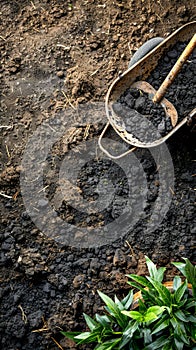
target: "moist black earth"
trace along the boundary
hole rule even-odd
[[[60,330],[86,330],[82,312],[92,315],[103,312],[103,305],[97,294],[98,289],[112,296],[116,293],[121,298],[129,288],[124,274],[137,273],[142,275],[147,274],[144,255],[148,255],[158,266],[168,266],[167,280],[171,279],[176,271],[171,262],[180,260],[183,255],[195,263],[195,164],[195,136],[187,126],[183,127],[162,147],[151,150],[138,149],[128,158],[119,163],[105,157],[98,151],[97,140],[106,122],[104,98],[110,85],[119,73],[127,69],[130,58],[145,41],[156,36],[166,37],[181,26],[196,19],[194,2],[183,0],[147,1],[129,0],[121,1],[113,0],[103,1],[91,0],[66,2],[62,0],[20,0],[16,1],[2,0],[0,13],[1,19],[0,48],[1,52],[0,67],[1,92],[0,121],[1,142],[0,155],[0,206],[1,210],[0,233],[0,346],[2,350],[39,350],[76,349],[75,345],[60,334]],[[39,165],[44,178],[39,198],[39,189],[35,188],[29,195],[38,198],[38,205],[30,213],[23,200],[20,183],[25,171],[21,164],[29,138],[50,118],[56,120],[60,113],[65,125],[70,108],[72,112],[71,125],[49,151],[44,163]],[[72,173],[74,180],[73,189],[78,189],[73,194],[90,208],[99,201],[96,213],[90,210],[88,216],[83,209],[76,211],[74,205],[70,205],[73,193],[66,190],[62,201],[56,201],[60,192],[59,173],[63,163],[78,166],[87,140],[93,154],[80,168],[77,174]],[[72,245],[66,242],[66,230],[61,230],[61,244],[44,233],[33,221],[46,208],[48,202],[61,220],[77,229]],[[183,90],[176,86],[167,97],[176,104],[180,116],[195,107],[195,95],[191,94],[195,86],[195,78],[186,71],[192,63],[187,62],[183,75]],[[176,58],[160,63],[160,69],[153,73],[153,85],[157,89]],[[110,129],[107,135],[112,151],[127,150],[127,145]],[[100,228],[97,247],[84,247],[84,230],[89,233]],[[123,225],[112,232],[113,238],[105,245],[100,246],[100,241],[105,239],[107,226],[118,222],[119,218],[124,218]],[[85,107],[91,114],[91,123],[85,122]],[[167,212],[158,227],[154,228],[164,210]],[[50,220],[43,221],[44,228],[50,228]],[[49,126],[51,132],[55,130],[55,122]],[[95,103],[101,103],[101,112]],[[89,345],[84,350],[93,349]],[[172,159],[172,166],[167,162]],[[81,107],[83,111],[79,119]],[[29,182],[29,188],[34,188]],[[46,198],[41,198],[43,192]]]
[[[166,114],[164,109],[161,104],[153,103],[148,94],[141,90],[137,89],[129,88],[125,92],[116,103],[113,104],[113,109],[116,114],[121,117],[124,123],[126,131],[130,134],[135,138],[142,142],[149,143],[155,141],[168,134],[168,132],[172,130],[172,126],[170,118]],[[154,125],[154,129],[148,126]],[[147,119],[149,123],[145,123]],[[143,115],[145,118],[144,120]]]
[[[159,187],[164,186],[154,159],[148,150],[137,149],[136,156],[142,165],[147,178],[146,203],[142,217],[124,237],[119,231],[119,238],[107,246],[85,249],[74,247],[61,246],[44,236],[33,224],[27,212],[23,211],[19,218],[11,218],[9,225],[3,221],[4,230],[1,236],[2,249],[1,254],[1,269],[7,279],[2,282],[1,297],[1,335],[2,349],[42,349],[53,348],[54,339],[66,349],[70,348],[74,349],[74,345],[63,339],[59,334],[60,329],[85,330],[82,312],[91,314],[102,311],[102,304],[95,292],[99,289],[110,294],[123,295],[127,291],[125,273],[131,273],[136,271],[140,274],[145,274],[144,253],[149,256],[160,265],[164,264],[171,268],[170,261],[175,260],[180,260],[181,256],[189,257],[194,263],[195,241],[195,161],[194,154],[195,140],[189,129],[185,127],[167,143],[172,156],[175,172],[175,187],[165,189],[169,192],[163,195],[172,197],[170,207],[163,221],[154,232],[147,229],[159,191]],[[122,173],[121,178],[124,183],[118,185],[119,170],[113,162],[108,160],[100,161],[95,160],[91,161],[81,170],[78,180],[84,195],[92,199],[95,194],[96,177],[105,169],[111,179],[116,185],[115,189],[118,193],[118,211],[113,215],[118,217],[126,204],[127,190],[127,177]],[[132,185],[130,189],[134,198],[137,192],[138,170],[133,164],[131,168],[131,175]],[[11,200],[6,200],[5,206],[7,210],[17,205]],[[83,225],[87,227],[92,225],[92,219],[89,215],[90,221],[83,217]],[[71,209],[72,219],[80,221],[81,217]],[[98,225],[100,218],[96,218],[93,225]],[[172,268],[168,274],[168,278],[173,275]],[[110,207],[108,215],[112,220]],[[69,221],[64,211],[65,219]],[[159,220],[159,211],[156,218]],[[115,203],[115,195],[112,202]],[[113,213],[116,205],[113,205]]]

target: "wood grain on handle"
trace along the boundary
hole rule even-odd
[[[159,103],[162,99],[166,92],[166,91],[168,88],[172,83],[181,69],[183,65],[196,47],[196,34],[194,34],[194,35],[177,61],[159,88],[153,98],[153,102],[155,103]]]

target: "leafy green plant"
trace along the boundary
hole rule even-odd
[[[153,350],[158,349],[169,350],[196,349],[196,319],[195,315],[196,303],[195,293],[196,287],[196,267],[191,264],[189,260],[184,258],[185,263],[173,263],[181,272],[185,277],[184,282],[179,276],[175,276],[169,289],[163,282],[165,267],[157,268],[155,264],[146,256],[146,262],[150,276],[127,275],[131,280],[129,284],[140,291],[138,299],[133,294],[133,290],[129,291],[128,295],[121,301],[115,296],[113,300],[102,292],[98,291],[99,295],[105,304],[105,315],[96,314],[94,318],[84,314],[85,321],[89,329],[87,332],[61,332],[67,337],[72,339],[78,344],[95,343],[95,350],[125,349],[130,350]],[[192,283],[192,295],[190,292],[188,283]]]
[[[195,284],[194,275],[195,277],[195,268],[188,259],[185,259],[186,263],[173,263],[184,275],[186,278],[184,283],[178,275],[174,277],[171,291],[162,283],[164,275],[165,268],[157,269],[154,263],[150,259],[146,257],[146,261],[150,275],[145,277],[134,275],[128,275],[133,280],[129,284],[134,287],[138,288],[142,293],[144,304],[149,308],[153,305],[157,305],[164,308],[161,319],[154,324],[152,330],[151,335],[161,336],[163,340],[164,345],[161,345],[164,350],[171,349],[182,350],[184,347],[192,349],[196,339],[196,324],[195,309],[196,305],[195,296],[190,296],[188,288],[188,282]],[[152,343],[144,349],[146,350],[155,349],[155,344]]]
[[[190,263],[189,259],[185,258],[182,259],[186,262],[184,263],[180,262],[176,262],[172,264],[177,267],[180,271],[187,279],[192,285],[193,295],[196,300],[196,266],[194,266]]]

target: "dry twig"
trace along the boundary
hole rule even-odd
[[[25,314],[23,309],[21,305],[18,305],[18,307],[21,311],[22,315],[22,320],[23,320],[26,325],[27,323],[27,318],[26,314]]]
[[[10,199],[12,199],[12,196],[7,195],[1,192],[0,191],[0,196]]]
[[[52,337],[51,338],[54,342],[59,348],[59,349],[64,350],[60,344]]]

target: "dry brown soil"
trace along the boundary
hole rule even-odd
[[[0,112],[0,175],[1,241],[2,245],[0,279],[1,284],[2,318],[0,326],[2,350],[58,350],[61,343],[61,349],[74,349],[73,345],[59,336],[59,327],[66,329],[84,328],[82,312],[92,313],[100,309],[100,303],[95,296],[96,288],[109,292],[119,291],[125,287],[124,273],[131,267],[132,271],[144,272],[144,250],[136,249],[137,257],[128,261],[126,255],[131,253],[124,242],[109,247],[100,254],[98,250],[85,252],[60,247],[42,234],[27,216],[20,191],[20,181],[21,161],[24,149],[29,137],[41,123],[57,112],[87,102],[102,102],[111,83],[122,71],[126,70],[131,56],[147,40],[156,36],[165,37],[184,24],[196,19],[196,7],[194,1],[180,0],[105,0],[76,0],[72,1],[54,0],[0,0],[0,97],[1,101]],[[166,254],[167,258],[164,262],[164,255],[159,257],[159,261],[168,263],[171,257]],[[100,258],[104,267],[102,271],[99,262]],[[84,138],[83,128],[79,137]],[[33,333],[37,328],[43,331]],[[182,246],[175,248],[180,252]],[[106,121],[103,115],[102,125]],[[89,269],[89,276],[85,277]],[[122,251],[117,250],[122,247]]]

